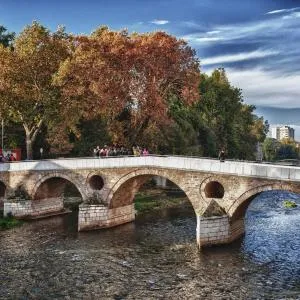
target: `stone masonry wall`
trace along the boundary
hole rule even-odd
[[[202,216],[197,216],[197,243],[200,249],[202,246],[218,244],[227,243],[230,235],[230,229],[228,216],[215,216],[206,218],[200,217]]]
[[[231,242],[237,239],[243,235],[245,231],[244,222],[244,218],[237,220],[230,224],[230,234],[228,242]]]
[[[135,218],[135,212],[133,204],[121,207],[110,209],[103,205],[88,205],[84,204],[79,207],[78,231],[88,230],[112,227],[133,221]]]
[[[216,216],[205,218],[197,215],[197,243],[199,247],[212,245],[229,243],[235,240],[244,234],[244,220],[242,219],[237,220],[230,224],[229,218],[226,214],[225,216]]]
[[[21,218],[23,217],[38,216],[61,211],[64,209],[63,203],[63,199],[61,198],[50,198],[45,200],[25,201],[4,202],[4,216],[7,216],[10,212],[13,216]]]

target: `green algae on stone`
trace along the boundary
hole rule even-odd
[[[284,202],[283,200],[283,206],[286,208],[293,208],[297,207],[297,204],[293,201],[289,200],[285,200]]]

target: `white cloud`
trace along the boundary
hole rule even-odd
[[[296,18],[300,18],[300,12],[295,12],[293,13],[282,17],[282,19],[286,20]]]
[[[163,20],[155,19],[156,20],[152,20],[151,23],[157,25],[167,25],[165,24],[171,23],[167,20]]]
[[[195,35],[187,35],[182,37],[183,39],[194,44],[197,44],[208,43],[221,41],[224,39],[221,37],[211,37],[213,36],[207,37],[198,37]]]
[[[285,32],[289,33],[299,27],[299,22],[300,12],[295,11],[285,16],[279,16],[275,18],[260,21],[243,23],[239,23],[231,25],[221,25],[213,27],[209,32],[203,33],[199,28],[199,32],[187,35],[181,37],[184,39],[195,45],[202,44],[216,44],[219,42],[224,42],[233,41],[241,39],[247,39],[258,40],[267,38],[277,37],[279,32],[282,34]]]
[[[278,51],[268,50],[255,50],[257,51],[239,53],[235,54],[225,55],[218,56],[205,58],[201,60],[202,65],[210,65],[215,64],[228,63],[242,61],[253,59],[261,58],[269,56],[278,54],[279,52]]]
[[[267,12],[266,14],[278,14],[292,12],[300,8],[298,7],[294,7],[296,8],[285,9],[275,10]]]
[[[221,31],[219,30],[212,30],[214,31],[209,31],[205,34],[212,35],[213,35],[221,33]]]
[[[243,70],[227,69],[227,74],[230,82],[237,87],[242,88],[245,102],[259,106],[275,107],[282,108],[300,108],[300,88],[299,84],[300,80],[300,74],[296,74],[288,76],[281,76],[277,73],[260,69]]]
[[[202,28],[203,26],[193,21],[182,21],[181,24],[186,27],[191,28]]]

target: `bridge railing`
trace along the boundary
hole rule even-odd
[[[221,162],[214,158],[208,158],[191,156],[149,155],[147,156],[115,156],[99,158],[95,157],[71,158],[48,159],[7,163],[0,164],[0,172],[38,171],[63,170],[97,169],[106,168],[130,168],[135,167],[139,168],[148,167],[173,169],[177,169],[206,172],[233,174],[240,176],[250,176],[281,179],[291,179],[300,180],[300,168],[296,167],[264,163],[251,162],[247,161],[228,160]]]
[[[47,158],[32,160],[10,161],[0,162],[0,168],[2,164],[15,164],[27,162],[53,161],[62,160],[67,160],[92,159],[109,159],[120,158],[124,158],[151,157],[166,157],[164,158],[173,157],[184,158],[201,159],[217,161],[220,159],[213,157],[196,156],[190,155],[169,155],[153,154],[150,154],[146,155],[137,156],[133,155],[125,155],[107,156],[95,157],[97,156],[79,157],[65,157],[51,158]],[[300,160],[293,160],[293,162],[291,162],[291,160],[278,161],[272,162],[267,161],[249,160],[243,160],[230,158],[226,158],[225,161],[233,162],[250,163],[262,164],[271,165],[296,166],[300,166]]]

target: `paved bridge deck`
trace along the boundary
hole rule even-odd
[[[235,175],[242,176],[284,180],[300,181],[300,167],[261,163],[228,160],[224,162],[214,159],[176,156],[158,156],[152,155],[150,156],[131,157],[129,156],[116,157],[98,158],[74,158],[70,159],[66,158],[49,160],[29,161],[25,161],[0,164],[0,172],[36,171],[55,170],[71,170],[107,168],[140,167],[162,168],[209,172]]]

